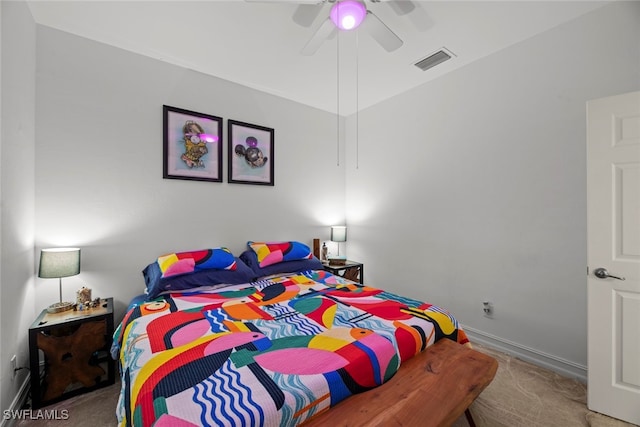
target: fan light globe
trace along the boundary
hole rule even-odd
[[[365,5],[361,1],[351,0],[344,0],[336,3],[333,6],[330,13],[330,18],[337,27],[342,30],[351,30],[357,28],[363,21],[367,13]]]

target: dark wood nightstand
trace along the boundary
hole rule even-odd
[[[113,306],[113,298],[101,299],[99,306],[85,311],[67,311],[59,313],[49,313],[44,309],[29,329],[29,342],[32,407],[34,409],[92,390],[113,384],[115,380],[115,362],[109,354],[114,329]],[[41,354],[43,354],[44,366],[40,366]]]
[[[331,272],[333,274],[338,275],[347,279],[363,284],[363,270],[364,268],[362,263],[347,260],[345,264],[343,265],[324,264],[323,266],[324,270]]]

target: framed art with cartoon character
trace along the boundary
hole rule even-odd
[[[222,182],[222,118],[164,105],[163,112],[164,133],[163,138],[163,178],[218,182]]]
[[[228,183],[235,183],[274,186],[274,129],[228,119]]]

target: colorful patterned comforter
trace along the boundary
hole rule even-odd
[[[165,295],[130,309],[115,334],[114,341],[120,345],[122,388],[117,411],[118,418],[122,426],[290,426],[299,424],[351,395],[376,387],[391,378],[403,362],[443,337],[465,344],[469,341],[452,315],[438,307],[358,284],[323,271],[309,271],[241,285],[232,285],[209,292],[188,292]]]

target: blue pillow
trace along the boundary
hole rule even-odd
[[[234,270],[228,270],[210,269],[197,271],[190,273],[167,277],[163,278],[159,265],[155,261],[147,266],[142,272],[144,277],[148,299],[152,299],[156,297],[161,293],[165,291],[177,291],[195,288],[201,286],[207,286],[221,284],[238,284],[250,282],[254,276],[252,269],[247,266],[243,261],[236,257],[235,258],[238,267]]]
[[[314,256],[309,259],[305,259],[279,262],[279,263],[269,265],[265,267],[260,267],[257,255],[253,250],[249,249],[240,255],[240,259],[246,263],[253,272],[254,276],[254,280],[257,278],[276,274],[295,273],[310,270],[322,270],[324,265]]]

